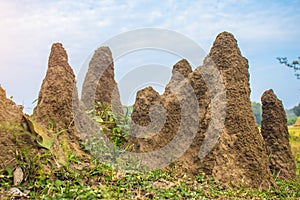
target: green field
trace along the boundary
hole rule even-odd
[[[290,141],[291,146],[293,155],[294,155],[297,167],[297,174],[300,175],[300,127],[289,127]]]

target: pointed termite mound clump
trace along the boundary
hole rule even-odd
[[[188,75],[188,82],[193,89],[192,93],[194,93],[196,97],[197,102],[198,106],[191,106],[179,107],[180,110],[185,109],[189,110],[190,114],[192,109],[198,109],[196,114],[197,120],[192,120],[191,117],[189,121],[197,128],[196,133],[191,144],[185,153],[179,158],[179,162],[176,163],[177,170],[186,173],[194,175],[198,175],[200,171],[202,163],[199,157],[199,152],[202,144],[205,137],[205,131],[207,130],[208,124],[210,120],[210,112],[209,105],[211,101],[206,84],[200,68],[204,66],[199,66],[193,71]],[[184,99],[190,98],[188,96],[184,96]],[[178,90],[182,90],[184,88],[178,88]]]
[[[203,80],[198,70],[192,71],[191,67],[187,60],[183,59],[175,64],[173,67],[171,79],[167,85],[165,91],[162,96],[164,106],[166,107],[167,113],[167,120],[163,130],[164,134],[168,136],[169,142],[173,139],[175,135],[184,134],[184,137],[180,137],[186,141],[179,141],[178,144],[184,144],[181,152],[175,165],[178,171],[190,174],[197,174],[199,167],[195,161],[198,160],[198,154],[201,143],[203,139],[203,134],[199,135],[197,133],[200,123],[204,120],[203,104],[202,100],[206,98],[207,89]]]
[[[188,77],[188,76],[192,71],[191,67],[187,60],[186,59],[182,59],[174,65],[172,71],[172,75],[171,79],[167,85],[166,89],[168,89],[168,86],[176,84],[178,84],[179,81],[180,83],[183,79]]]
[[[262,104],[262,117],[261,132],[263,136],[266,143],[266,148],[269,159],[271,172],[277,177],[281,179],[289,180],[296,179],[296,167],[293,155],[292,156],[291,147],[289,141],[289,136],[287,124],[287,119],[286,114],[281,101],[277,97],[271,89],[264,92],[261,98]]]
[[[33,115],[34,119],[40,123],[44,126],[48,127],[48,124],[52,123],[56,126],[58,130],[68,129],[72,125],[73,119],[73,112],[72,108],[73,96],[73,91],[76,87],[75,76],[73,71],[71,67],[68,62],[68,57],[66,52],[61,43],[54,43],[51,48],[51,51],[48,62],[48,67],[46,75],[44,79],[39,93],[37,105],[34,110]]]
[[[54,135],[50,136],[56,138],[55,134],[59,135],[58,140],[66,142],[73,149],[79,152],[79,139],[77,135],[74,123],[74,104],[78,104],[78,100],[76,84],[74,72],[68,62],[68,57],[66,52],[61,43],[54,43],[51,48],[51,51],[48,62],[48,68],[39,93],[37,105],[34,110],[32,118],[33,120],[44,128],[52,131]],[[59,145],[56,141],[56,148],[59,148]]]
[[[152,121],[155,117],[153,112],[151,112],[155,106],[161,105],[161,101],[159,93],[151,87],[147,87],[138,91],[136,96],[136,100],[133,107],[133,111],[131,116],[132,120],[131,128],[130,132],[129,143],[133,145],[132,150],[139,152],[145,152],[156,149],[160,145],[164,144],[156,143],[150,139],[153,133],[156,134],[155,126],[160,122],[156,121]]]
[[[84,81],[82,89],[81,100],[84,104],[87,110],[94,108],[95,103],[101,102],[104,107],[111,106],[113,111],[117,113],[122,113],[122,105],[120,101],[119,91],[114,76],[114,64],[112,54],[108,47],[99,47],[94,53],[89,63],[89,67],[86,75]]]
[[[204,62],[204,64],[212,61],[222,76],[226,91],[226,113],[224,127],[214,148],[202,161],[202,169],[208,174],[223,182],[231,182],[235,184],[240,184],[254,188],[266,188],[275,184],[271,173],[268,166],[268,158],[265,149],[265,144],[263,138],[256,125],[254,116],[251,109],[248,64],[247,59],[242,56],[237,44],[237,42],[232,34],[227,32],[223,32],[218,35],[208,56]],[[215,117],[211,114],[211,118]]]
[[[182,93],[181,87],[183,82],[187,83],[188,74],[192,71],[188,61],[184,59],[173,65],[172,77],[170,81],[167,85],[164,94],[160,95],[151,87],[144,88],[137,93],[136,100],[133,108],[132,119],[140,128],[138,132],[134,124],[133,124],[131,132],[134,137],[137,131],[141,138],[136,139],[135,142],[137,142],[135,149],[140,152],[149,152],[163,147],[170,142],[179,130],[181,119],[181,108],[180,101],[184,100],[180,98],[186,97]],[[149,137],[142,127],[149,129],[152,133]],[[155,110],[158,112],[151,112]]]
[[[198,104],[197,99],[190,84],[189,83],[188,76],[192,71],[188,62],[184,59],[173,65],[172,77],[165,90],[164,94],[160,95],[150,87],[145,88],[137,93],[136,101],[133,108],[132,119],[134,123],[131,128],[131,136],[128,143],[133,145],[134,152],[145,153],[144,160],[146,164],[152,168],[157,168],[166,167],[171,163],[179,158],[189,147],[197,131],[198,123],[198,116],[196,116],[198,109]]]

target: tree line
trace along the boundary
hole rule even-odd
[[[292,109],[288,109],[286,110],[287,118],[288,125],[293,125],[296,121],[297,119],[300,115],[300,102],[298,105],[293,107]],[[262,115],[262,108],[261,103],[255,102],[251,102],[252,111],[253,111],[256,121],[257,125],[259,126],[261,125]]]

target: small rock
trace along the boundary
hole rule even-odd
[[[28,194],[22,192],[20,189],[13,187],[14,188],[10,188],[7,192],[7,195],[11,198],[9,199],[21,198],[21,197],[25,198],[29,198]]]
[[[23,181],[24,177],[24,174],[21,168],[19,167],[17,167],[14,171],[13,175],[14,181],[14,186],[16,186],[21,185],[19,184]]]
[[[177,184],[174,183],[163,179],[160,179],[160,180],[153,182],[152,187],[156,189],[169,189]]]

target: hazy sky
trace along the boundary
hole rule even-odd
[[[200,45],[208,53],[217,34],[223,31],[229,31],[235,35],[242,53],[249,61],[250,68],[251,100],[260,102],[260,97],[264,90],[272,88],[288,109],[300,102],[300,81],[295,78],[293,70],[281,66],[275,58],[279,56],[285,56],[291,59],[296,59],[300,54],[300,0],[291,1],[231,0],[223,1],[219,0],[201,1],[150,1],[106,1],[102,0],[92,1],[79,1],[71,0],[59,1],[17,0],[0,0],[0,84],[7,92],[7,96],[13,96],[14,101],[25,106],[25,111],[29,113],[33,106],[32,102],[36,99],[47,68],[47,62],[52,42],[62,42],[69,55],[69,61],[76,75],[92,52],[101,44],[116,35],[131,30],[149,27],[162,28],[176,31],[188,37]],[[149,63],[151,59],[159,59],[160,63],[171,68],[178,58],[166,55],[157,58],[157,54],[145,51],[133,54],[116,61],[116,75],[118,81],[124,72],[124,66],[133,65],[138,58],[139,62]]]

